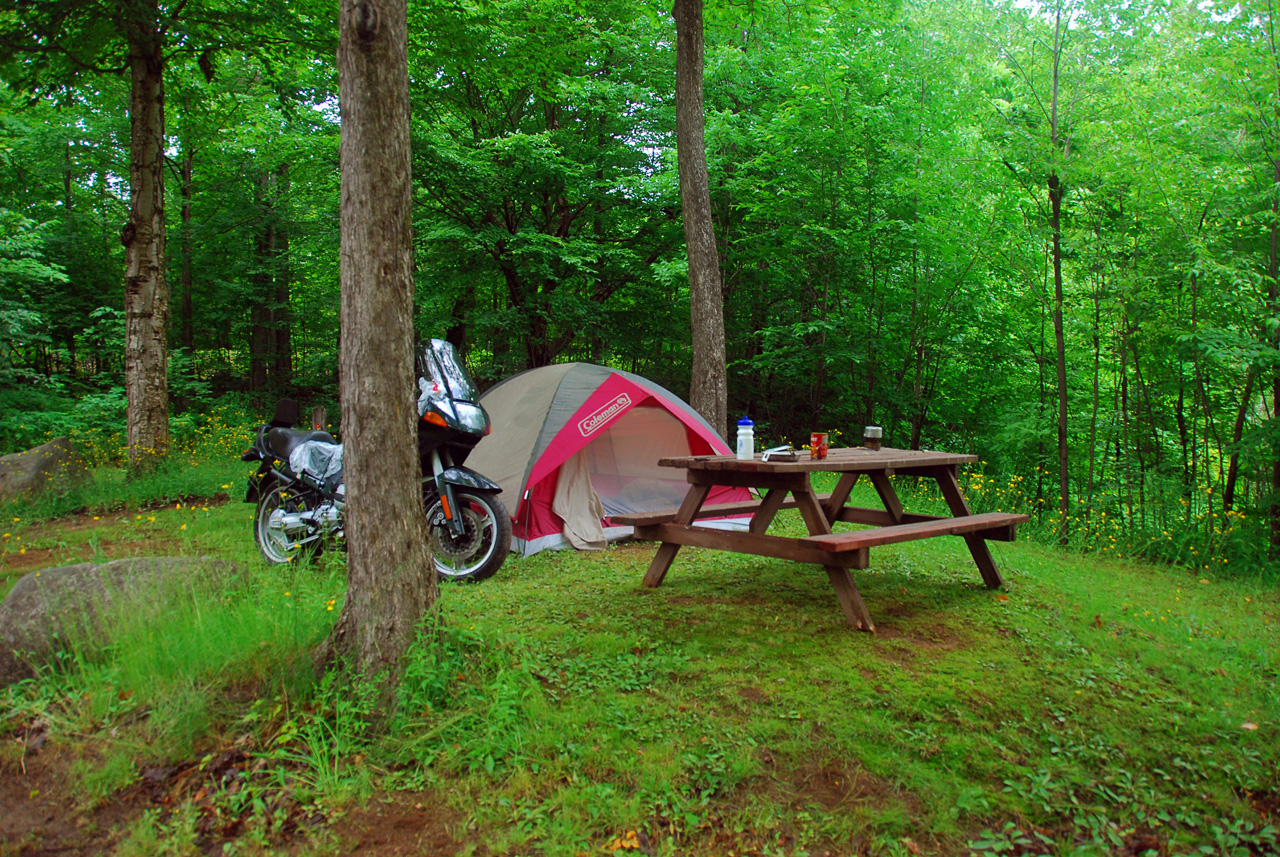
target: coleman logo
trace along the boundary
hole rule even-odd
[[[580,433],[583,437],[588,437],[604,426],[631,405],[631,398],[624,392],[608,402],[599,410],[579,422],[578,426]]]

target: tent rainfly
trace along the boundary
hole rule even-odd
[[[586,363],[568,363],[528,370],[501,382],[483,394],[480,401],[492,420],[492,432],[469,456],[467,464],[503,486],[501,498],[513,520],[513,549],[527,556],[548,548],[601,549],[608,540],[630,535],[633,528],[611,525],[610,516],[679,507],[687,488],[684,470],[657,466],[659,457],[732,453],[711,426],[678,396],[637,374]],[[746,489],[723,488],[711,492],[708,504],[751,500]],[[743,527],[742,519],[698,521],[708,526]]]

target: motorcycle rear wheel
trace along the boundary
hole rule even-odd
[[[511,543],[511,521],[502,503],[493,495],[456,490],[454,496],[460,514],[466,525],[466,533],[459,537],[450,530],[444,515],[441,499],[433,494],[426,498],[426,507],[429,541],[437,572],[442,579],[464,581],[480,581],[493,576],[505,561]]]
[[[269,491],[262,494],[256,509],[253,521],[255,541],[265,560],[270,564],[279,565],[303,558],[312,558],[321,551],[320,541],[305,523],[291,523],[291,517],[309,509],[306,495],[289,487],[276,485]]]

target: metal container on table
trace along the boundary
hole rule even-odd
[[[810,438],[810,458],[814,460],[821,460],[827,457],[829,446],[829,434],[826,432],[812,432]]]

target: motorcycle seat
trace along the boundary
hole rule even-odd
[[[268,447],[278,458],[287,461],[292,451],[302,443],[310,441],[319,441],[332,444],[337,442],[329,432],[321,430],[299,430],[275,427],[269,429],[266,434],[266,442]]]

